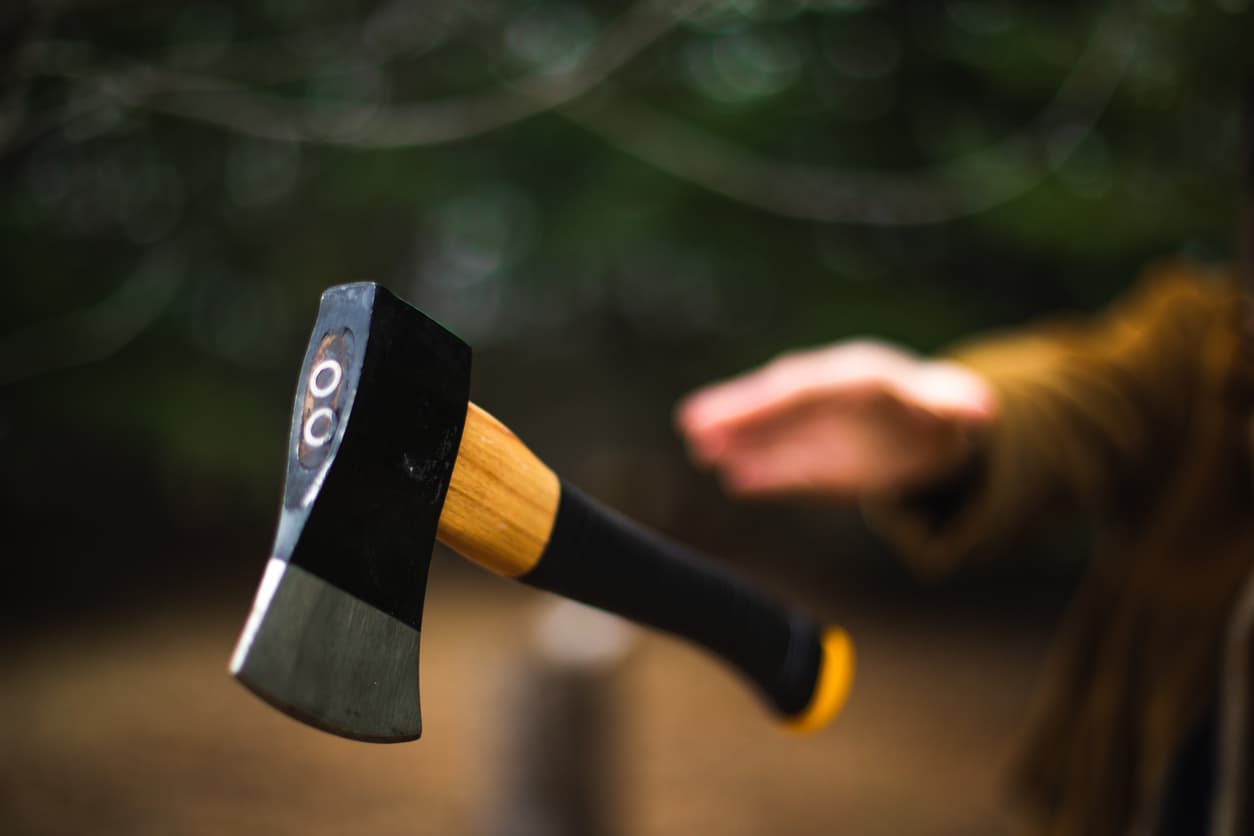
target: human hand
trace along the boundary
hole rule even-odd
[[[787,495],[847,499],[865,495],[888,495],[924,486],[957,468],[972,449],[973,437],[993,422],[997,408],[994,393],[982,377],[954,363],[924,359],[884,342],[854,341],[786,355],[736,378],[702,388],[679,403],[675,419],[695,462],[715,470],[728,492],[745,496]]]

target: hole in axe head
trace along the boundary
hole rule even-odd
[[[338,414],[345,401],[345,367],[352,361],[354,334],[348,327],[337,327],[327,332],[318,341],[313,356],[306,365],[310,372],[303,378],[303,396],[298,392],[298,402],[302,404],[301,417],[301,432],[298,449],[298,462],[307,469],[315,469],[324,463],[328,452],[326,446],[335,432]]]

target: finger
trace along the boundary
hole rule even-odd
[[[723,458],[733,443],[733,434],[723,431],[716,427],[690,430],[681,425],[681,429],[690,457],[699,464],[706,465],[713,465]]]
[[[852,483],[837,457],[827,456],[818,467],[814,456],[798,445],[736,456],[720,464],[721,481],[728,492],[741,497],[801,496],[837,498],[847,498],[854,492]]]
[[[760,443],[759,435],[768,435],[790,410],[795,411],[797,387],[788,387],[777,370],[771,371],[768,367],[702,390],[681,403],[676,412],[676,421],[693,458],[702,464],[713,464],[729,455],[734,455],[748,445]]]
[[[779,413],[804,406],[811,401],[822,399],[833,405],[843,402],[854,403],[883,391],[891,376],[884,363],[847,349],[839,352],[822,351],[784,357],[745,375],[698,390],[680,403],[676,411],[676,421],[681,430],[690,436],[699,439],[716,432],[742,429],[747,425],[773,419]]]
[[[701,433],[713,427],[734,421],[739,417],[752,412],[771,398],[771,385],[763,368],[731,380],[718,383],[700,389],[681,401],[676,410],[677,424],[688,433]]]
[[[803,492],[809,485],[794,468],[781,462],[778,457],[741,457],[727,462],[719,471],[720,479],[725,491],[734,496],[745,497],[781,495]]]

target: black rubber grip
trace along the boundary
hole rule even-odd
[[[782,606],[723,567],[623,517],[563,482],[558,512],[548,545],[536,566],[519,580],[532,586],[607,610],[698,644],[731,664],[752,682],[775,711],[785,716],[799,715],[807,706],[815,689],[822,658],[819,625],[803,612]]]

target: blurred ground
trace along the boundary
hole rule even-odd
[[[167,592],[128,614],[109,610],[36,631],[8,631],[0,677],[0,832],[11,834],[462,834],[482,833],[500,800],[511,766],[500,762],[503,738],[527,717],[511,716],[507,672],[515,669],[539,594],[507,584],[441,557],[434,564],[424,621],[422,679],[425,734],[418,743],[384,747],[348,742],[302,727],[252,697],[230,679],[224,667],[251,598],[253,578],[240,577],[208,589]],[[621,834],[994,834],[1009,832],[998,783],[1040,659],[1048,619],[985,617],[966,606],[960,615],[916,609],[907,599],[871,601],[840,594],[830,611],[853,630],[859,643],[860,673],[852,701],[834,727],[807,739],[780,733],[730,674],[688,648],[658,637],[645,637],[610,689],[621,724],[609,735],[618,755],[609,778],[618,791],[610,803]]]
[[[279,486],[272,481],[260,500],[227,480],[153,463],[126,437],[93,437],[45,426],[46,443],[8,445],[13,478],[0,482],[0,508],[11,518],[7,584],[0,585],[0,829],[4,836],[195,834],[416,834],[504,836],[490,827],[509,817],[513,780],[533,766],[507,762],[529,721],[512,697],[541,594],[497,579],[441,551],[434,560],[424,616],[421,669],[425,736],[417,743],[386,747],[342,741],[289,720],[235,684],[225,669],[268,553]],[[646,380],[624,363],[614,376],[558,373],[556,364],[537,364],[525,375],[506,364],[479,364],[480,398],[565,476],[621,510],[724,559],[786,597],[850,628],[859,647],[859,675],[850,704],[834,726],[809,739],[784,734],[733,676],[694,650],[662,637],[645,637],[611,685],[607,816],[619,824],[614,836],[818,834],[1000,834],[1008,831],[1000,783],[1049,634],[1063,606],[1075,567],[1015,554],[936,584],[921,584],[861,530],[854,513],[825,508],[734,505],[687,464]],[[528,761],[546,764],[571,747],[542,731],[522,737]],[[260,466],[277,477],[283,445],[278,436]],[[510,374],[528,383],[527,397],[507,397]],[[553,423],[553,412],[580,420]]]

